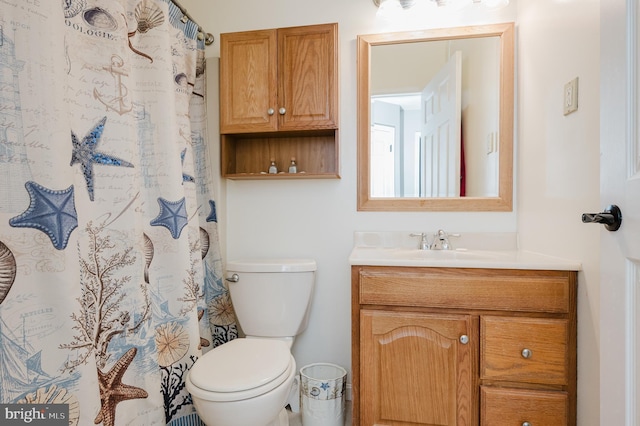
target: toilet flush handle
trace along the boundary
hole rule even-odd
[[[230,282],[238,282],[239,280],[239,275],[234,273],[231,277],[227,277],[226,280]]]

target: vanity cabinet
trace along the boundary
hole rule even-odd
[[[338,93],[337,24],[317,25],[221,34],[220,61],[220,121],[222,168],[223,176],[230,178],[316,177],[338,177]],[[291,174],[265,175],[271,159],[275,160],[280,170],[287,170],[292,157],[296,158],[299,173]]]
[[[577,275],[576,271],[378,266],[352,266],[353,378],[353,424],[365,426],[378,425],[419,425],[548,426],[576,424],[576,299]]]

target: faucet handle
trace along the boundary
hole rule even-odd
[[[444,238],[453,237],[459,237],[462,235],[459,233],[449,233],[443,230],[444,229],[439,229],[435,234],[434,236],[437,238],[444,237]]]
[[[444,229],[439,229],[434,235],[434,241],[432,245],[432,249],[449,250],[453,248],[450,244],[449,237],[460,237],[459,233],[450,234],[443,230]]]
[[[422,232],[424,233],[411,233],[410,236],[415,237],[421,237],[421,239],[419,247],[420,250],[429,250],[431,246],[430,245],[428,241],[427,233]]]

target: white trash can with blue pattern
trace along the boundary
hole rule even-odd
[[[302,421],[302,426],[344,426],[347,371],[338,365],[327,363],[314,363],[302,367],[300,371],[300,386]]]

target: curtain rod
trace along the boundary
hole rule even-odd
[[[178,0],[171,0],[180,10],[184,16],[193,22],[198,26],[198,37],[200,40],[204,39],[205,45],[210,45],[214,43],[214,37],[211,33],[205,32],[201,26],[193,19],[184,7],[180,4]]]

